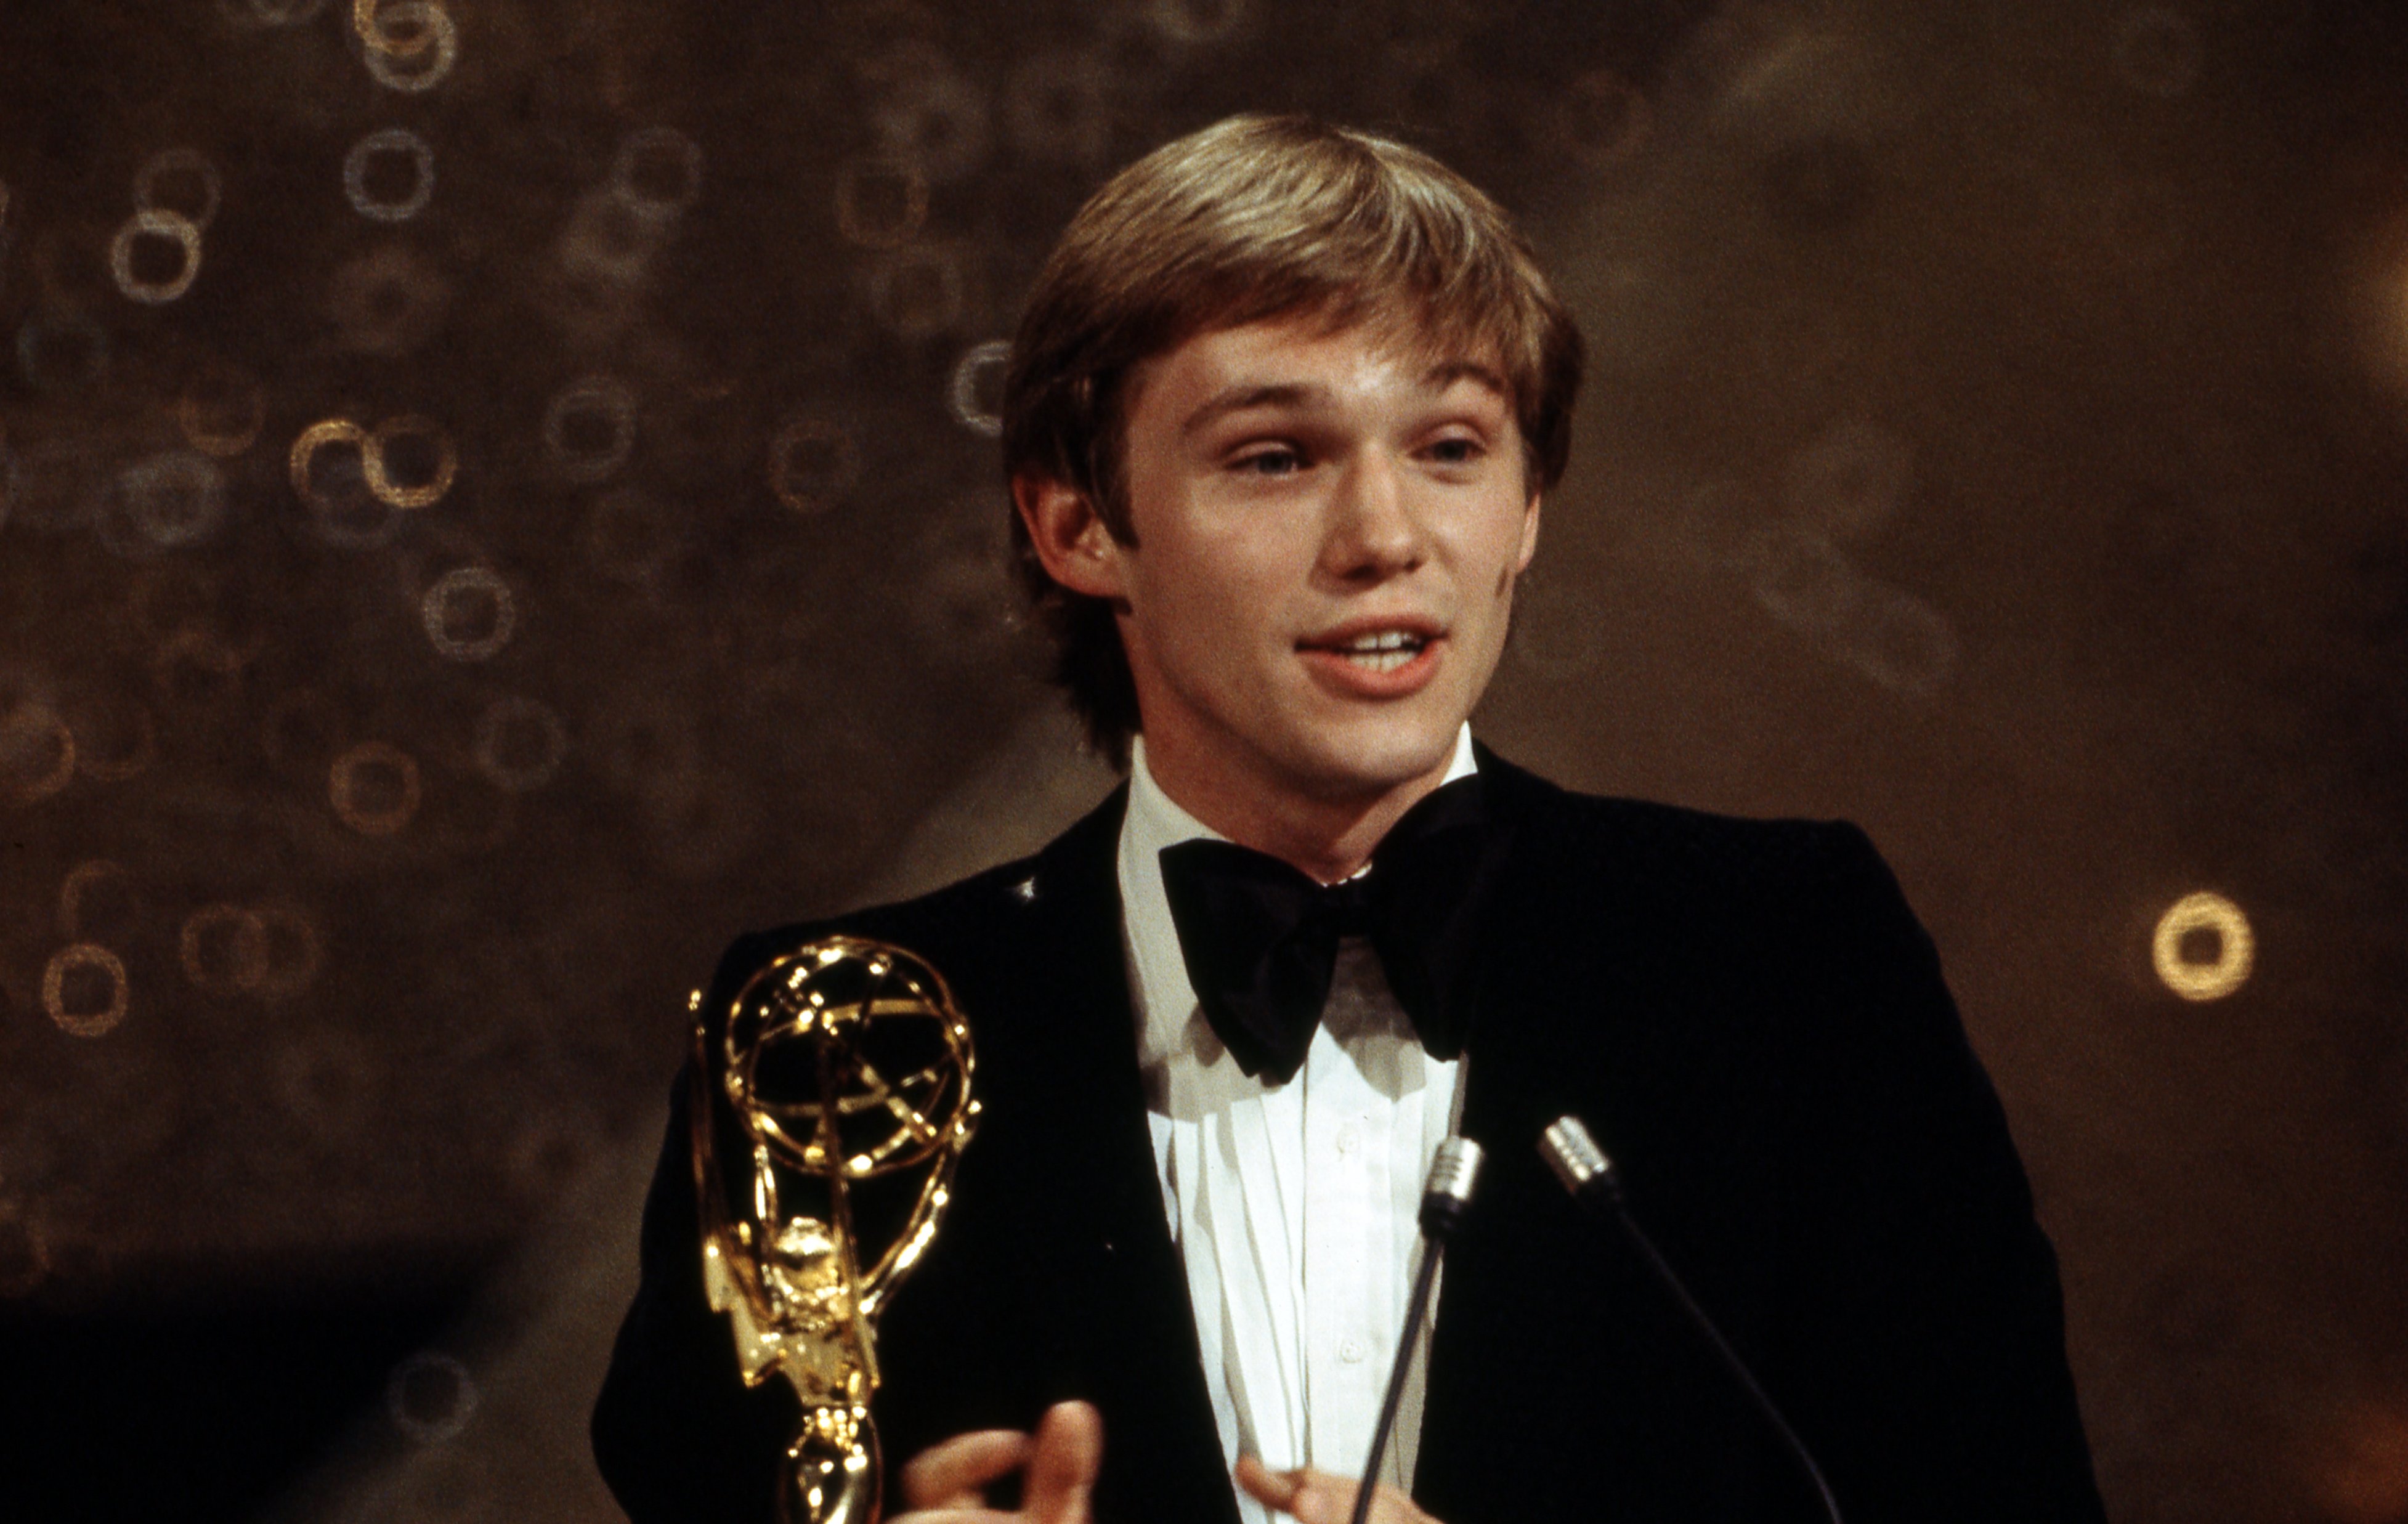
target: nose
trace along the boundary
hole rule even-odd
[[[1324,572],[1348,583],[1374,583],[1419,568],[1427,554],[1426,530],[1412,496],[1411,485],[1397,461],[1380,449],[1364,449],[1354,455],[1337,480],[1328,507],[1322,558]]]

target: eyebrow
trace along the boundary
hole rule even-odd
[[[1328,407],[1332,396],[1327,388],[1315,384],[1240,381],[1219,392],[1193,411],[1181,425],[1180,436],[1186,439],[1228,414],[1262,408],[1298,408],[1310,410]],[[1469,380],[1503,398],[1510,398],[1510,389],[1493,367],[1472,361],[1459,359],[1443,362],[1426,371],[1421,383],[1425,390],[1442,393],[1459,381]]]

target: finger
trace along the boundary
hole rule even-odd
[[[1300,1524],[1351,1524],[1357,1485],[1350,1479],[1309,1469],[1275,1474],[1254,1457],[1241,1457],[1235,1474],[1246,1490],[1272,1510],[1287,1514]],[[1391,1488],[1377,1488],[1369,1517],[1374,1524],[1437,1524],[1404,1494]]]
[[[1052,1406],[1041,1420],[1026,1465],[1021,1515],[1032,1524],[1089,1524],[1089,1498],[1100,1465],[1103,1439],[1100,1413],[1085,1402],[1067,1402]]]
[[[1029,1436],[1013,1431],[995,1430],[961,1434],[923,1451],[905,1466],[900,1478],[905,1501],[913,1509],[976,1507],[981,1502],[981,1489],[1019,1469],[1031,1452]]]
[[[1290,1512],[1305,1474],[1301,1471],[1274,1473],[1258,1457],[1248,1455],[1240,1457],[1234,1474],[1239,1485],[1258,1501],[1275,1512]]]
[[[1301,1524],[1350,1524],[1355,1499],[1356,1486],[1350,1480],[1306,1468],[1291,1474],[1296,1484],[1286,1511]]]

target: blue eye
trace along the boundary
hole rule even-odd
[[[1275,448],[1242,456],[1235,464],[1235,468],[1244,473],[1265,476],[1287,475],[1302,467],[1301,457],[1292,450]]]

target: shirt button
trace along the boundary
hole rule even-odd
[[[1367,1358],[1368,1350],[1366,1344],[1361,1339],[1347,1337],[1340,1343],[1338,1353],[1341,1361],[1349,1364],[1359,1363]]]
[[[1354,1122],[1350,1121],[1343,1124],[1337,1129],[1335,1137],[1335,1147],[1340,1154],[1352,1154],[1360,1143],[1360,1128]]]

